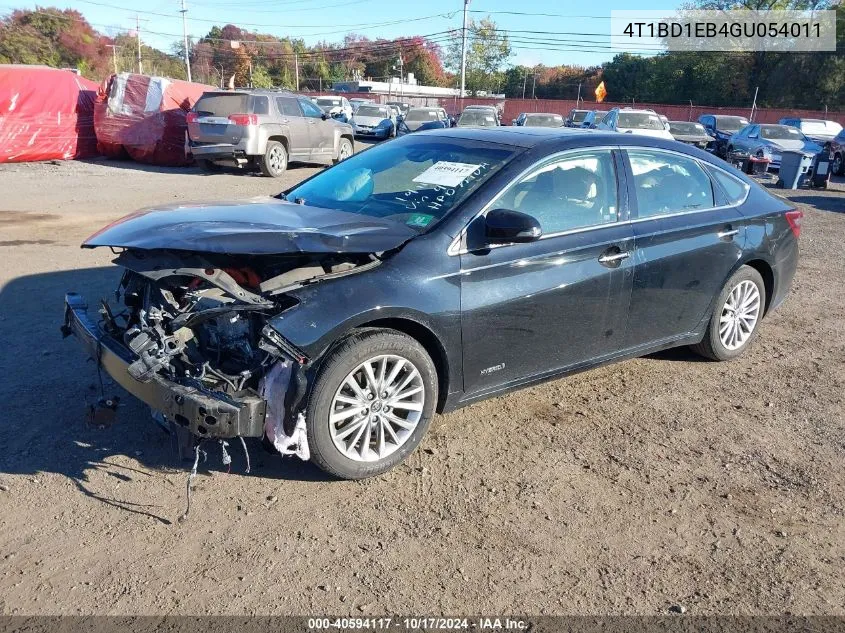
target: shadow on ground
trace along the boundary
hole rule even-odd
[[[115,479],[146,477],[153,481],[176,471],[187,471],[191,464],[178,459],[172,437],[152,421],[148,408],[121,389],[104,374],[102,392],[95,363],[87,358],[73,337],[63,340],[59,328],[63,320],[63,300],[66,290],[80,291],[92,307],[100,297],[112,297],[121,273],[114,267],[102,267],[25,276],[14,279],[0,290],[0,340],[4,340],[4,351],[0,361],[0,399],[4,404],[4,422],[0,426],[0,473],[27,475],[54,473],[68,477],[83,494],[126,511],[148,515],[166,522],[150,508],[116,500],[89,485],[91,469],[104,470]],[[252,476],[284,480],[325,481],[327,477],[312,464],[266,452],[258,439],[247,439],[252,465]],[[102,395],[121,398],[114,423],[104,428],[88,424],[87,407]],[[226,471],[218,443],[207,442],[204,447],[209,457],[199,471]],[[246,465],[240,441],[231,440],[228,449],[233,459],[230,472],[243,473]],[[109,461],[116,456],[128,456],[134,465],[119,465]]]

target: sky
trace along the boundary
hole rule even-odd
[[[249,30],[281,36],[301,37],[309,45],[319,41],[340,42],[347,33],[353,32],[373,39],[435,34],[434,38],[443,38],[442,32],[462,27],[462,0],[427,0],[423,2],[407,2],[392,0],[186,0],[189,36],[203,37],[213,25],[233,24]],[[555,66],[561,64],[590,66],[609,61],[616,53],[610,49],[610,11],[615,10],[631,10],[631,4],[623,0],[609,0],[596,4],[585,2],[552,2],[541,0],[470,0],[470,17],[480,19],[489,15],[500,29],[507,29],[512,40],[513,54],[510,64]],[[37,5],[77,9],[98,30],[112,36],[135,28],[135,15],[138,10],[143,42],[167,52],[182,35],[181,0],[150,0],[138,5],[119,0],[40,0]],[[30,0],[0,0],[0,13],[5,14],[16,8],[36,9],[36,3]],[[654,0],[636,8],[671,11],[679,6],[679,0]]]

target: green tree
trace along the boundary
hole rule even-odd
[[[465,81],[466,89],[474,95],[481,91],[495,92],[506,84],[506,76],[502,71],[505,64],[512,54],[512,49],[507,34],[498,30],[496,23],[488,17],[479,21],[471,20],[468,25],[467,32],[466,75]],[[459,75],[461,68],[462,30],[453,31],[447,47],[445,66]]]

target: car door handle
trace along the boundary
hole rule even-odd
[[[719,232],[717,235],[719,239],[729,239],[738,234],[740,230],[734,229],[726,229]]]
[[[630,256],[630,252],[606,252],[599,257],[598,261],[603,264],[612,264],[620,262]]]

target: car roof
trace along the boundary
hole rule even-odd
[[[550,153],[571,148],[616,146],[667,149],[686,154],[717,165],[723,164],[721,160],[704,151],[693,148],[673,140],[641,135],[621,134],[617,132],[576,128],[534,128],[504,126],[500,127],[472,128],[469,127],[437,129],[416,133],[430,137],[455,138],[493,143],[528,149],[544,149]]]
[[[550,116],[559,117],[563,118],[561,114],[554,113],[536,112],[530,112],[532,113],[527,113],[526,116]]]
[[[654,110],[642,108],[623,107],[621,108],[614,108],[621,112],[632,113],[639,113],[658,114]]]
[[[688,121],[674,120],[670,120],[669,123],[671,124],[675,124],[679,123],[688,124],[701,125],[701,123],[697,121]]]

